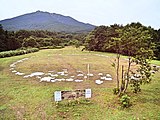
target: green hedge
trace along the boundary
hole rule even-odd
[[[43,47],[40,47],[40,49],[60,49],[65,47],[63,46],[47,46]]]
[[[30,49],[20,50],[14,50],[10,51],[0,52],[0,58],[3,58],[8,57],[21,55],[35,52],[39,51],[39,49],[37,48],[28,48]]]

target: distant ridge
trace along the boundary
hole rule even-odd
[[[13,31],[22,30],[20,29],[29,30],[44,30],[60,32],[87,32],[92,30],[96,27],[95,26],[87,23],[80,22],[69,16],[65,16],[60,14],[45,12],[41,11],[37,11],[35,12],[22,15],[9,19],[1,20],[0,22],[5,30]]]

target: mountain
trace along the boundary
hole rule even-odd
[[[22,30],[20,29],[29,30],[44,30],[60,32],[82,32],[94,30],[95,26],[87,23],[80,22],[69,16],[60,15],[60,14],[45,12],[41,11],[37,11],[35,12],[26,14],[16,17],[9,19],[1,20],[0,22],[5,30],[13,31]]]

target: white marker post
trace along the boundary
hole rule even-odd
[[[85,98],[91,98],[91,89],[85,89]]]
[[[57,102],[62,100],[61,91],[55,91],[54,94],[55,101]]]

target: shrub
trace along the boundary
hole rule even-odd
[[[119,92],[119,88],[114,88],[113,90],[113,94],[117,95]]]
[[[142,84],[141,81],[137,80],[131,80],[130,84],[133,92],[134,93],[142,92],[141,91],[140,85]]]
[[[12,51],[14,50],[10,51],[0,52],[0,58],[2,58],[14,56],[21,55],[25,54],[39,51],[39,49],[37,48],[31,48],[24,50],[25,49],[21,50],[16,50]]]
[[[43,47],[40,47],[40,49],[60,49],[65,47],[63,46],[47,46]]]
[[[120,99],[121,107],[126,108],[130,107],[131,105],[130,101],[130,97],[126,94],[122,96],[121,97]]]

